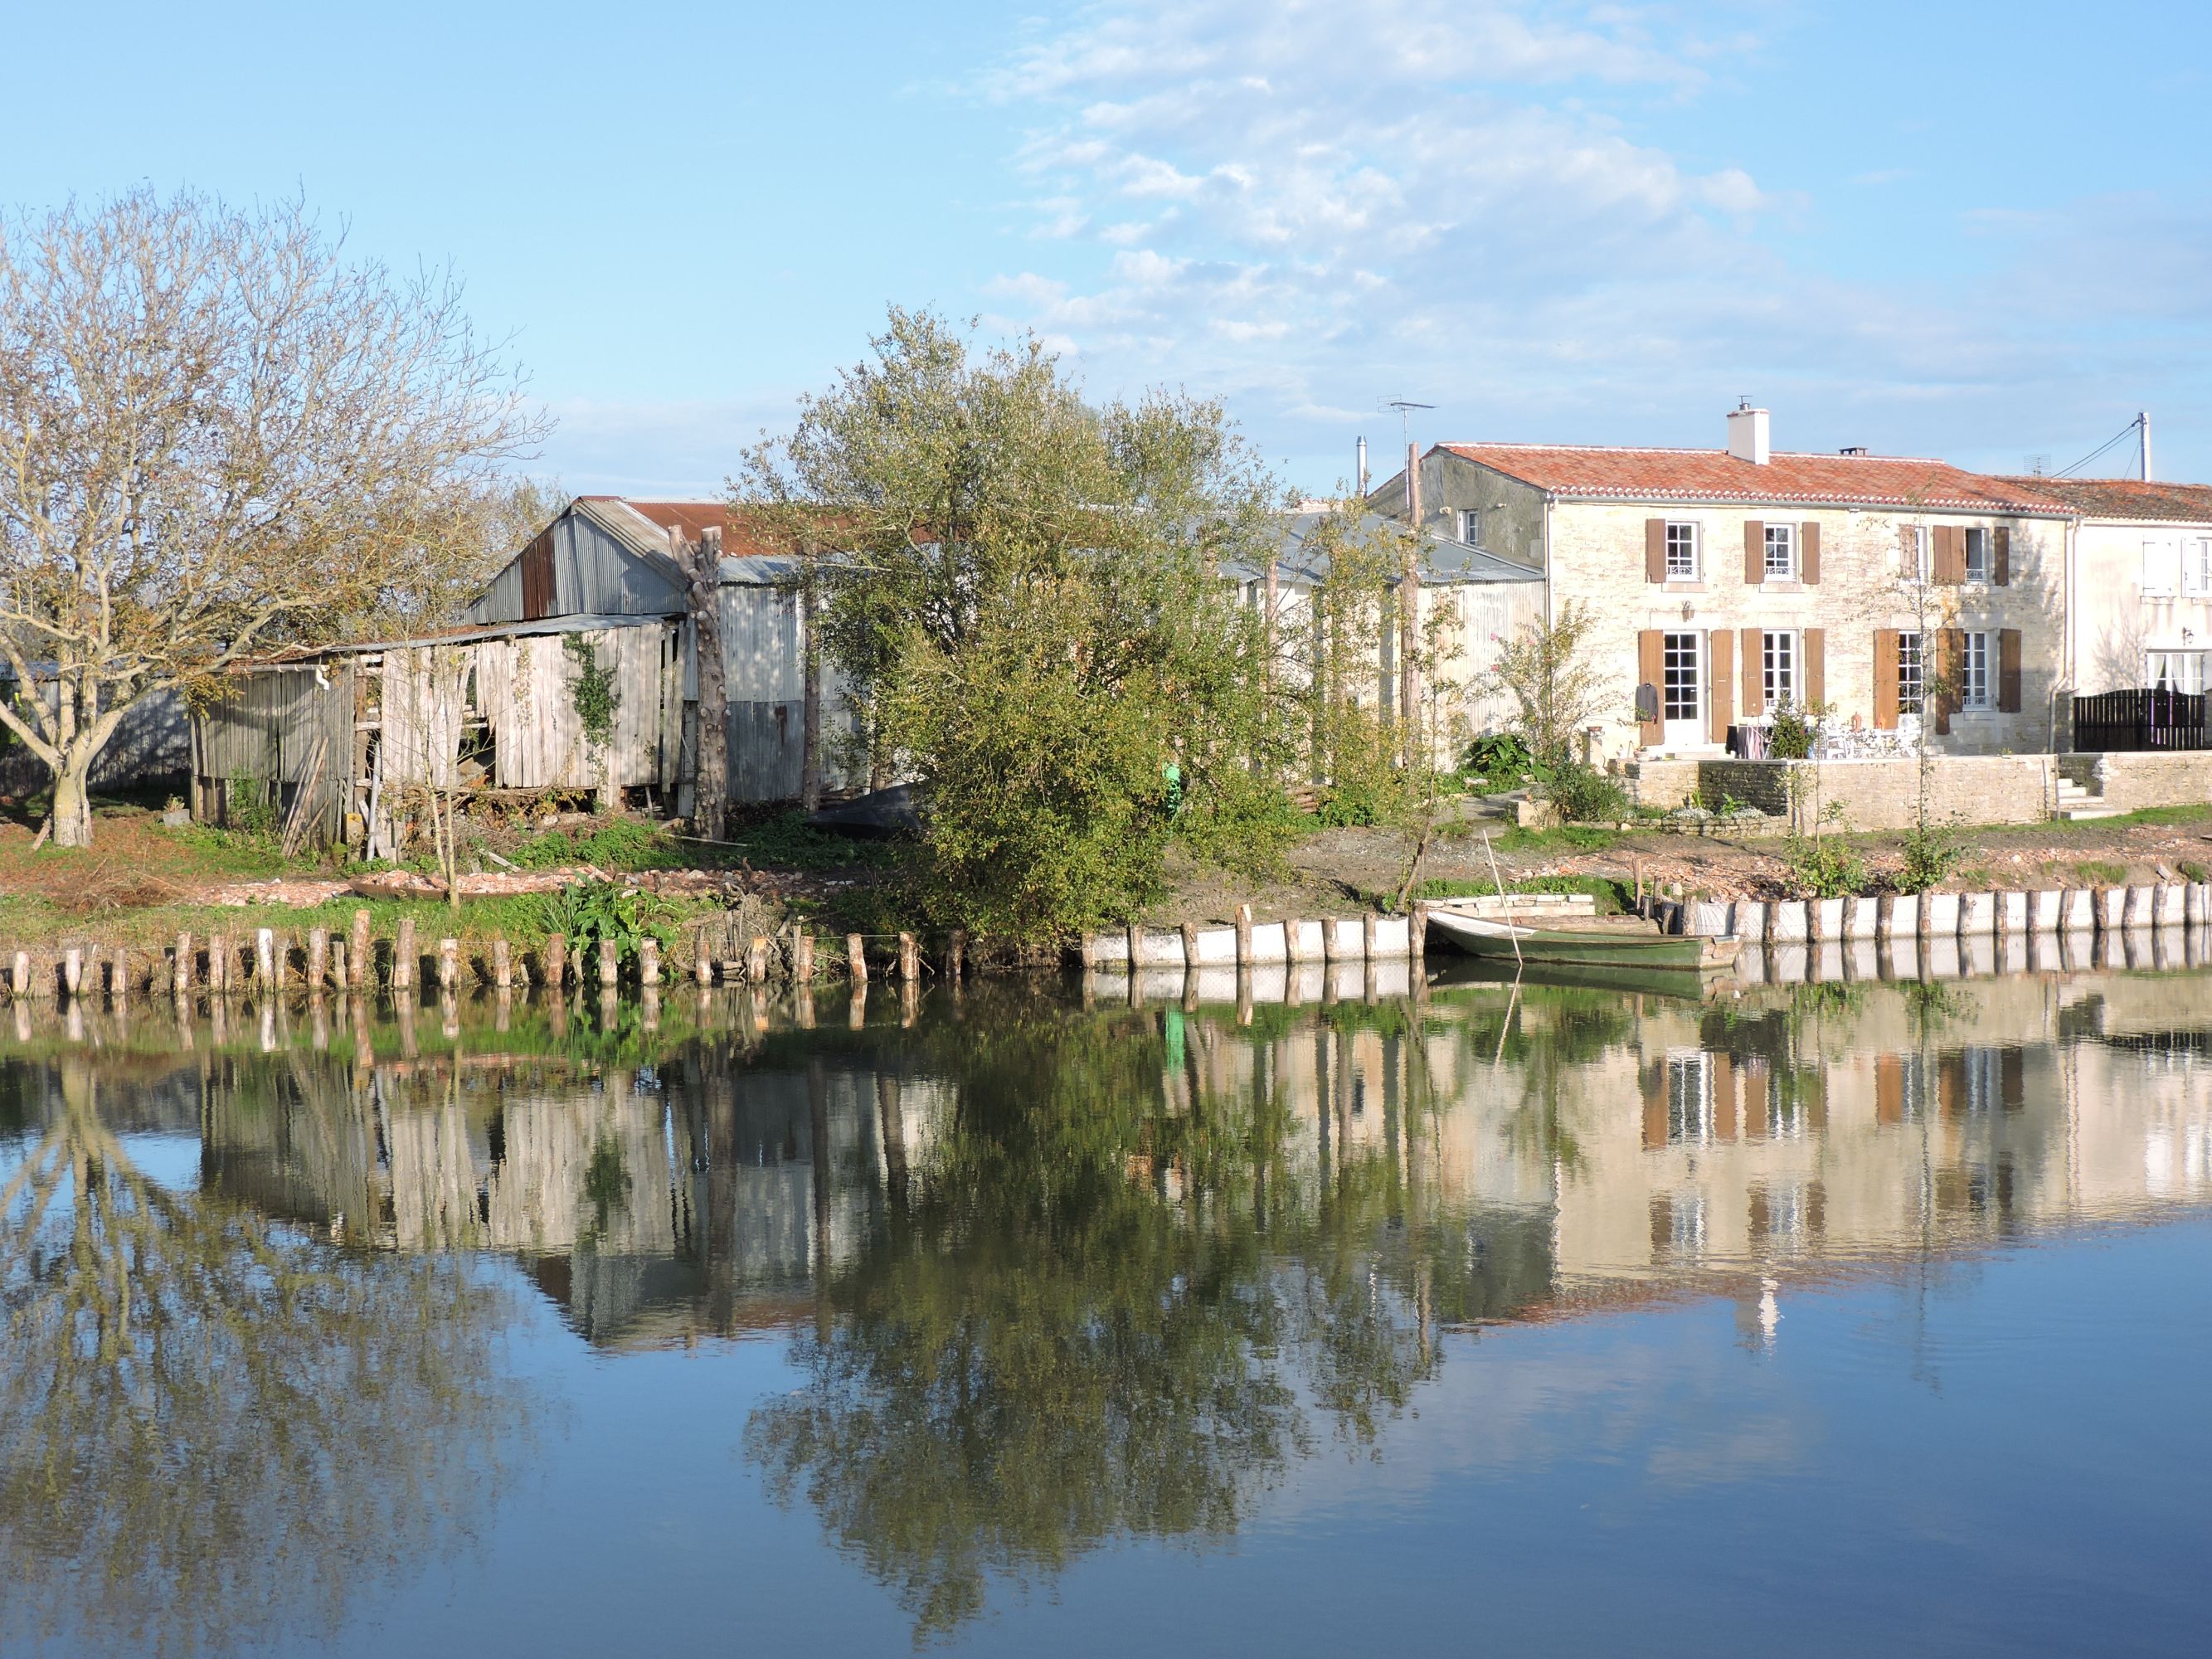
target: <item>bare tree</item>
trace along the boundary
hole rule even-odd
[[[277,640],[327,637],[454,552],[452,536],[500,465],[544,433],[498,345],[481,340],[463,315],[458,283],[435,271],[397,283],[378,264],[349,262],[299,203],[245,212],[188,192],[165,200],[143,189],[101,205],[0,219],[0,647],[21,687],[40,689],[0,716],[54,774],[52,826],[58,845],[89,843],[88,773],[128,709],[149,696],[191,684]]]

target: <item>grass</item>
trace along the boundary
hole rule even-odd
[[[2126,872],[2125,866],[2118,863],[2102,860],[2089,860],[2075,863],[2073,869],[2081,884],[2087,886],[2115,885],[2124,882]]]
[[[1508,894],[1551,894],[1588,895],[1593,898],[1599,915],[1621,914],[1629,908],[1632,898],[1628,884],[1613,878],[1598,876],[1555,876],[1527,878],[1505,884]],[[1429,900],[1492,896],[1498,891],[1493,883],[1476,879],[1437,878],[1423,882],[1415,896]]]

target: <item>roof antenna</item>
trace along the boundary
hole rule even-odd
[[[1401,419],[1401,443],[1410,444],[1409,419],[1410,412],[1416,410],[1427,410],[1434,409],[1434,404],[1404,398],[1387,399],[1378,406],[1381,410],[1398,412]]]

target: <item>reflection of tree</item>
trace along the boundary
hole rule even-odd
[[[9,1583],[8,1626],[71,1629],[106,1644],[184,1650],[270,1635],[301,1615],[336,1622],[349,1601],[392,1570],[437,1550],[486,1494],[510,1404],[498,1394],[490,1334],[505,1313],[501,1300],[450,1260],[345,1253],[273,1227],[250,1209],[164,1188],[145,1176],[101,1118],[93,1056],[63,1059],[44,1129],[0,1189],[0,1297],[9,1329],[0,1363],[0,1554]]]
[[[803,1494],[835,1538],[899,1593],[923,1635],[945,1632],[980,1611],[991,1578],[1049,1574],[1111,1536],[1221,1537],[1311,1439],[1307,1401],[1352,1435],[1365,1434],[1437,1363],[1434,1346],[1354,1255],[1383,1224],[1383,1184],[1338,1194],[1325,1221],[1285,1166],[1285,1115],[1265,1090],[1231,1101],[1200,1094],[1187,1113],[1169,1111],[1162,1081],[1166,1048],[1148,1018],[1083,1024],[1008,1007],[998,1018],[969,1018],[927,1060],[957,1084],[957,1111],[876,1241],[824,1287],[828,1317],[797,1343],[806,1385],[754,1413],[747,1444],[780,1499]]]

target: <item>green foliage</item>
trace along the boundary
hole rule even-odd
[[[614,719],[620,700],[619,688],[613,672],[601,666],[592,645],[580,633],[571,633],[563,636],[563,648],[575,665],[576,678],[571,690],[572,702],[588,744],[596,750],[603,750],[611,738]]]
[[[1608,672],[1599,663],[1589,644],[1599,614],[1582,600],[1570,599],[1550,623],[1534,622],[1503,644],[1485,687],[1510,694],[1517,707],[1517,732],[1535,760],[1559,769],[1573,761],[1583,731],[1603,715],[1613,696]]]
[[[1823,817],[1831,832],[1808,836],[1793,832],[1786,843],[1784,854],[1794,884],[1802,896],[1815,900],[1856,895],[1866,886],[1866,865],[1843,833],[1843,816],[1840,803],[1831,802]]]
[[[1917,824],[1902,836],[1903,865],[1897,880],[1899,892],[1923,893],[1937,887],[1964,865],[1972,850],[1962,827],[1956,823]]]
[[[1476,738],[1469,746],[1463,763],[1465,771],[1495,784],[1505,781],[1516,783],[1533,772],[1538,763],[1524,738],[1513,733],[1499,733]]]
[[[563,933],[571,945],[592,950],[603,940],[612,940],[620,961],[633,961],[643,939],[653,937],[665,951],[676,943],[680,914],[677,907],[654,895],[607,881],[589,880],[571,884],[556,893],[538,896],[535,918],[538,932]]]
[[[1595,768],[1577,761],[1554,767],[1543,792],[1558,807],[1564,817],[1571,821],[1616,823],[1629,817],[1630,810],[1626,792],[1616,779]]]
[[[1385,810],[1372,783],[1358,781],[1328,787],[1321,791],[1315,809],[1314,817],[1324,828],[1368,827],[1384,822]]]
[[[505,854],[510,861],[525,869],[544,870],[587,863],[599,868],[623,872],[688,867],[694,864],[693,851],[651,823],[638,819],[621,818],[592,828],[581,836],[560,827],[528,839]]]
[[[725,851],[754,864],[808,871],[820,871],[857,866],[888,866],[898,861],[899,849],[896,844],[875,841],[858,840],[808,827],[804,811],[790,811],[744,825],[734,825],[726,832]],[[693,854],[711,850],[695,847]]]
[[[2179,873],[2188,881],[2194,884],[2202,884],[2212,879],[2212,867],[2197,860],[2178,860],[2177,867]]]
[[[227,828],[250,841],[272,841],[279,828],[279,815],[269,781],[248,771],[234,772],[226,781],[224,801]]]
[[[2084,885],[2092,886],[2118,885],[2124,882],[2126,875],[2125,866],[2117,862],[2097,860],[2087,860],[2077,863],[2074,867],[2076,876]]]
[[[1787,700],[1778,704],[1773,710],[1768,753],[1777,760],[1801,760],[1809,758],[1820,712]]]
[[[1632,896],[1628,884],[1613,878],[1595,876],[1555,876],[1524,878],[1506,883],[1506,891],[1511,894],[1587,894],[1595,900],[1597,915],[1623,914],[1630,908]],[[1493,883],[1473,878],[1433,878],[1422,883],[1414,896],[1431,900],[1493,896],[1498,890]]]

